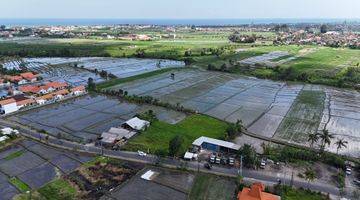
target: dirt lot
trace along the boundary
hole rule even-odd
[[[78,190],[79,198],[84,199],[98,199],[108,192],[112,190],[126,181],[136,174],[140,170],[144,167],[142,164],[126,162],[104,158],[104,160],[98,160],[91,164],[87,164],[79,168],[75,171],[68,175],[66,178],[72,182]],[[106,162],[103,161],[106,160]]]

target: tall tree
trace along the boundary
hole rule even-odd
[[[177,155],[177,154],[181,148],[182,142],[183,144],[183,138],[179,135],[177,135],[169,141],[169,154],[170,156],[174,156]]]
[[[329,30],[328,29],[327,25],[323,24],[322,26],[321,24],[320,31],[321,33],[325,33]]]
[[[256,154],[255,148],[248,144],[246,144],[239,150],[238,154],[243,156],[243,160],[244,166],[248,167],[249,168],[254,167],[258,161],[257,152]]]
[[[343,139],[339,139],[339,140],[335,142],[335,144],[337,147],[337,153],[338,155],[338,151],[342,148],[346,148],[348,143],[348,142]]]
[[[316,174],[314,170],[310,168],[307,168],[304,174],[305,176],[305,178],[308,182],[308,186],[310,183],[310,182],[314,181],[316,177]]]
[[[310,142],[310,147],[313,148],[313,145],[318,142],[319,138],[319,134],[317,133],[312,133],[308,135],[308,142]]]
[[[323,129],[323,130],[319,137],[320,137],[321,141],[321,146],[322,150],[324,150],[326,146],[326,145],[330,145],[331,143],[331,139],[335,138],[334,137],[334,135],[329,133],[330,132],[326,129]]]

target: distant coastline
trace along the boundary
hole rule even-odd
[[[122,24],[141,25],[185,25],[208,26],[229,26],[234,25],[257,24],[281,24],[285,23],[288,24],[311,23],[342,23],[346,21],[348,23],[360,22],[360,19],[312,19],[308,18],[304,19],[280,18],[267,18],[263,19],[257,18],[259,19],[0,19],[0,25],[13,26],[44,26],[48,25],[52,26],[61,25],[77,25],[81,26],[92,25],[118,25]]]

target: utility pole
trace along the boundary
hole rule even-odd
[[[291,179],[290,183],[290,187],[293,187],[294,177],[294,171],[292,171]]]
[[[240,175],[243,176],[243,169],[242,171],[243,165],[243,157],[241,154],[240,161]]]

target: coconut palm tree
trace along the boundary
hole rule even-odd
[[[347,146],[348,142],[343,139],[339,139],[339,140],[335,142],[335,144],[337,147],[337,153],[338,155],[338,151],[342,148],[344,147],[345,149]]]
[[[329,133],[330,132],[326,129],[323,129],[322,133],[319,136],[321,140],[321,149],[324,150],[326,146],[326,145],[330,145],[331,143],[331,139],[335,138],[334,137],[334,135]]]
[[[310,168],[307,168],[304,174],[305,176],[305,178],[308,182],[308,188],[310,183],[310,182],[314,181],[316,177],[316,174],[314,170]]]
[[[312,133],[308,135],[308,142],[310,142],[310,147],[313,148],[314,143],[317,143],[319,139],[319,134],[317,133]]]

